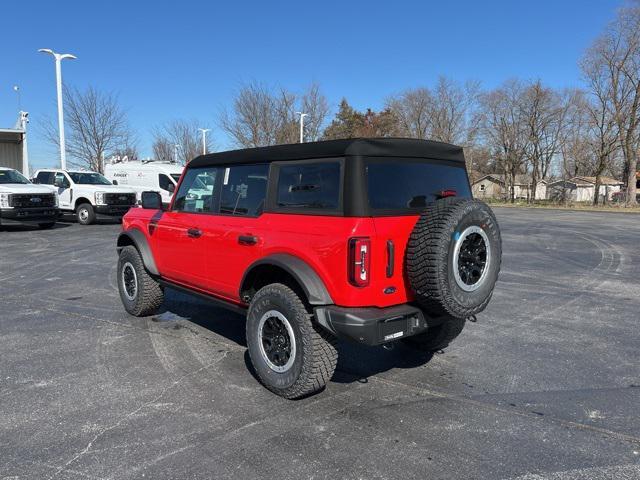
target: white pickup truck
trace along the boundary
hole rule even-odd
[[[34,179],[35,183],[47,186],[57,192],[59,197],[59,208],[62,213],[74,213],[79,223],[83,225],[90,225],[98,218],[104,216],[121,218],[132,206],[136,205],[136,192],[131,188],[116,186],[98,172],[88,171],[78,171],[55,169],[40,169],[35,172]]]
[[[48,188],[32,184],[29,180],[16,170],[0,166],[0,225],[22,224],[31,225],[37,225],[41,228],[50,228],[55,224],[58,217],[58,196]]]

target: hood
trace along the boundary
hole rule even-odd
[[[0,184],[0,192],[5,193],[14,193],[37,194],[41,194],[52,193],[52,189],[45,186],[34,184],[15,184]]]

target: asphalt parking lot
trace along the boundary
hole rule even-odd
[[[296,403],[276,397],[258,384],[248,367],[243,318],[179,293],[169,291],[162,314],[144,319],[131,318],[122,308],[115,283],[116,254],[114,244],[120,224],[84,226],[66,222],[49,231],[12,229],[0,232],[0,479],[86,478],[93,479],[165,478],[394,479],[578,479],[640,478],[640,215],[498,208],[504,246],[503,269],[492,303],[443,354],[424,357],[400,347],[390,350],[341,344],[338,371],[324,392]]]

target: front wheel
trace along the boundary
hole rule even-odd
[[[118,282],[118,288],[121,300],[126,311],[130,314],[139,317],[148,316],[156,312],[162,303],[164,296],[162,288],[149,274],[146,270],[141,257],[137,249],[133,246],[127,246],[122,249],[119,256],[117,272]]]
[[[80,205],[77,209],[76,213],[77,219],[79,224],[84,225],[88,225],[92,224],[95,220],[96,216],[92,205],[87,203]]]
[[[336,339],[312,321],[312,315],[295,292],[284,284],[271,284],[260,289],[252,299],[247,316],[246,330],[248,349],[251,361],[260,380],[268,389],[285,398],[292,399],[300,398],[321,390],[332,376],[336,367],[338,354],[335,345]]]

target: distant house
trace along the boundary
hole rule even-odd
[[[560,180],[550,183],[547,188],[548,194],[548,198],[558,200],[568,200],[578,202],[593,202],[595,195],[595,191],[596,177],[577,176],[566,180]],[[625,183],[609,177],[601,177],[599,193],[599,201],[605,200],[610,201],[616,192],[620,192]]]
[[[510,194],[507,190],[504,174],[488,174],[478,178],[472,182],[472,191],[475,198],[510,198]],[[531,176],[518,174],[515,178],[513,188],[514,198],[519,199],[527,199],[531,198],[532,186]],[[539,180],[536,187],[535,199],[546,199],[547,184],[547,180]]]

